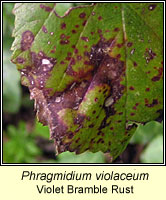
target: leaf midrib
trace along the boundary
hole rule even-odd
[[[76,44],[76,48],[78,46],[80,39],[84,32],[84,31],[86,28],[90,19],[92,16],[92,12],[94,12],[95,9],[98,4],[97,4],[95,5],[94,6],[94,7],[92,11],[89,15],[89,16],[85,25],[80,33],[80,34],[78,38]],[[58,87],[57,88],[57,92],[58,90],[61,85],[61,84],[63,81],[66,75],[66,72],[74,55],[74,50],[73,53],[70,60],[69,59],[69,64],[67,66],[63,76],[60,82]]]

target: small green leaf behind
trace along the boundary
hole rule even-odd
[[[163,133],[163,124],[156,121],[152,121],[150,122],[149,122],[145,125],[139,124],[133,136],[130,141],[130,143],[135,144],[141,144],[146,145],[148,143],[154,138],[159,135],[162,135]]]
[[[163,163],[163,135],[159,135],[155,137],[149,144],[142,153],[140,159],[142,163]]]
[[[143,163],[162,163],[163,161],[163,123],[160,123],[156,121],[150,121],[152,122],[148,122],[146,125],[142,125],[140,124],[137,128],[130,142],[132,144],[137,144],[142,145],[144,146],[144,150],[141,153],[140,157],[140,161]]]
[[[36,119],[34,129],[33,130],[33,134],[36,136],[40,136],[47,139],[49,138],[49,130],[48,126],[43,126],[40,122],[39,123]]]
[[[16,68],[10,61],[10,53],[6,51],[4,51],[3,54],[3,103],[4,101],[3,108],[4,110],[2,111],[9,113],[17,113],[20,107],[21,101],[21,90],[20,81],[20,77],[19,73]]]
[[[26,129],[26,125],[25,122],[19,122],[18,126],[16,127],[12,125],[9,125],[7,128],[6,132],[4,132],[4,136],[8,137],[7,138],[7,141],[4,143],[3,148],[3,154],[4,162],[7,163],[32,163],[36,162],[36,156],[42,155],[41,154],[41,150],[37,147],[35,143],[34,138]]]
[[[58,155],[56,160],[50,160],[46,162],[55,163],[104,163],[106,162],[104,154],[101,152],[94,153],[90,152],[87,152],[89,151],[83,153],[79,155],[77,155],[73,152],[67,152],[69,151],[62,153]]]

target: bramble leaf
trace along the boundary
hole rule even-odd
[[[58,152],[68,151],[76,151],[76,153],[81,153],[87,150],[94,152],[100,151],[105,152],[109,152],[114,160],[124,150],[129,140],[135,129],[135,123],[147,122],[155,119],[159,116],[162,109],[163,101],[163,82],[162,78],[163,62],[163,23],[162,19],[163,7],[163,3],[99,3],[88,6],[82,6],[70,9],[62,18],[56,12],[56,4],[52,3],[20,3],[15,5],[14,13],[16,17],[15,22],[15,28],[13,32],[15,39],[12,47],[13,53],[12,60],[17,66],[21,73],[22,83],[28,86],[31,93],[31,98],[35,100],[35,106],[39,120],[42,123],[49,126],[50,130],[51,138],[55,140]]]

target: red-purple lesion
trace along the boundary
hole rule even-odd
[[[51,7],[47,6],[43,4],[40,4],[40,8],[46,11],[46,12],[50,12],[54,9]]]
[[[19,64],[24,64],[26,61],[26,59],[22,57],[20,57],[20,56],[16,58],[16,62]]]
[[[106,108],[103,104],[100,109],[104,109],[106,114],[98,130],[100,131],[103,128],[109,125],[107,121],[110,115],[115,115],[116,111],[114,107],[114,104],[120,99],[124,92],[125,88],[125,86],[121,84],[122,77],[126,76],[125,75],[125,67],[124,62],[119,59],[121,58],[114,58],[110,56],[108,51],[104,50],[109,47],[112,40],[110,40],[107,44],[105,41],[104,45],[101,41],[97,44],[92,46],[91,51],[88,53],[89,57],[89,64],[93,66],[88,73],[88,75],[91,74],[91,76],[88,82],[87,81],[87,86],[85,91],[84,93],[84,97],[81,102],[85,100],[86,94],[90,92],[97,86],[107,85],[112,88],[111,89],[109,93],[110,93],[113,99],[113,101],[112,105]],[[77,76],[77,74],[83,74],[79,72],[74,72],[71,67],[67,69],[68,75],[75,76]],[[98,100],[98,97],[97,97],[93,99],[95,104]],[[68,149],[72,150],[72,149],[69,144],[64,144],[68,146]],[[89,125],[88,127],[93,129],[94,127],[95,126]],[[85,115],[82,119],[83,121],[87,119]],[[84,73],[84,78],[87,77],[86,73],[85,75]],[[102,86],[102,90],[102,91],[106,91],[103,88]],[[81,121],[80,126],[84,123],[82,122]],[[78,147],[77,145],[77,149],[79,153]],[[102,94],[105,95],[105,92]],[[104,96],[105,98],[108,96]],[[78,131],[74,134],[75,135]],[[72,73],[70,72],[73,71]]]
[[[145,59],[147,64],[157,56],[155,52],[151,50],[153,49],[150,48],[146,48],[144,55]]]
[[[84,12],[83,12],[79,14],[79,18],[85,18],[86,17],[86,13]]]
[[[68,149],[72,151],[73,150],[70,145],[72,142],[72,138],[78,133],[89,118],[89,116],[83,115],[77,112],[86,95],[96,87],[101,85],[101,95],[106,99],[110,94],[114,102],[107,108],[102,102],[101,104],[98,96],[94,97],[93,103],[100,104],[99,110],[104,109],[105,111],[105,116],[99,127],[98,132],[101,132],[101,129],[108,125],[107,119],[111,115],[115,115],[116,111],[113,105],[122,97],[125,87],[120,83],[125,73],[125,67],[124,62],[120,60],[121,56],[112,57],[110,53],[116,45],[115,39],[105,40],[101,35],[99,42],[91,47],[90,51],[85,50],[84,55],[78,55],[80,54],[74,45],[75,58],[72,53],[68,52],[66,57],[63,62],[70,60],[70,62],[66,71],[66,75],[74,77],[73,81],[69,83],[63,91],[57,91],[53,94],[46,86],[46,82],[50,76],[50,73],[58,61],[54,58],[46,56],[44,52],[40,51],[37,53],[30,51],[32,65],[21,70],[22,76],[26,76],[29,81],[29,86],[31,93],[31,98],[35,99],[37,112],[40,121],[45,125],[49,125],[51,133],[51,138],[55,139],[56,143],[59,147],[59,151],[61,152]],[[72,125],[77,127],[71,131],[69,126],[65,123],[63,117],[58,116],[58,112],[69,109],[75,113]],[[30,48],[34,39],[31,32],[27,31],[23,34],[22,41],[23,50]],[[85,62],[85,56],[88,67],[75,71],[73,67],[74,67],[78,60]],[[68,38],[65,34],[60,34],[60,43],[68,44]],[[94,124],[89,122],[88,128],[93,130]],[[83,40],[87,41],[88,39],[83,36]],[[93,115],[96,112],[97,108],[93,111]],[[42,31],[46,32],[45,27]],[[105,85],[108,86],[106,91]]]
[[[47,28],[43,25],[42,27],[42,31],[45,33],[49,33],[48,32]]]
[[[155,82],[160,80],[163,76],[163,67],[158,68],[158,70],[155,66],[155,68],[158,72],[158,74],[151,79],[151,80]]]
[[[27,50],[31,48],[29,47],[31,47],[34,40],[34,35],[31,31],[27,30],[28,31],[23,32],[21,42],[21,49],[22,51],[26,51]]]
[[[24,68],[20,69],[22,79],[24,76],[29,82],[27,85],[30,89],[35,88],[37,88],[44,91],[46,82],[47,81],[50,75],[50,73],[55,65],[56,63],[56,59],[54,58],[49,57],[44,54],[45,53],[41,51],[37,53],[33,52],[30,51],[31,63],[31,64],[26,66],[26,64],[24,64],[25,60],[20,57],[19,57],[16,59],[17,63],[20,63],[25,65]]]
[[[145,103],[145,106],[150,108],[153,107],[154,107],[154,106],[159,104],[158,99],[153,99],[151,104],[149,101],[150,100],[146,98],[144,99]]]

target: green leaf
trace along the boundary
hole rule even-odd
[[[93,153],[89,152],[85,152],[79,155],[75,155],[75,153],[67,152],[63,152],[65,153],[62,153],[57,156],[57,160],[56,161],[54,160],[47,161],[45,162],[58,163],[105,163],[105,157],[103,153],[101,152]]]
[[[144,144],[144,145],[151,141],[152,139],[160,134],[162,135],[163,133],[163,124],[155,121],[152,121],[150,122],[145,125],[144,126],[140,124],[137,128],[130,142],[133,143],[140,144]]]
[[[145,149],[141,155],[141,162],[144,163],[163,163],[163,135],[159,135],[155,137]]]
[[[9,125],[7,128],[6,134],[8,138],[7,142],[5,142],[3,146],[3,150],[4,162],[9,163],[31,163],[36,162],[35,157],[35,156],[39,156],[41,154],[41,150],[36,146],[34,139],[27,131],[26,128],[25,123],[21,121],[20,123],[19,121],[18,127],[12,126],[14,125]]]
[[[71,3],[56,3],[56,11],[59,16],[63,16],[68,9],[72,7],[73,4]]]
[[[87,150],[94,152],[100,151],[105,152],[109,152],[114,160],[124,150],[135,130],[135,123],[146,122],[156,119],[160,114],[160,112],[163,107],[163,82],[162,78],[163,44],[163,3],[101,3],[70,9],[64,17],[59,17],[55,11],[56,5],[53,3],[20,3],[15,5],[15,28],[12,34],[15,38],[12,48],[13,52],[12,61],[15,63],[22,74],[22,83],[30,88],[31,98],[35,99],[35,103],[39,120],[45,125],[49,124],[51,138],[55,140],[58,152],[68,151],[76,151],[76,153],[81,153]]]
[[[105,158],[103,153],[99,152],[95,153],[87,152],[84,153],[79,155],[75,155],[74,153],[66,152],[62,153],[56,158],[58,159],[57,163],[103,163],[105,162]]]
[[[5,51],[3,53],[3,102],[4,102],[3,106],[4,112],[13,113],[17,113],[20,107],[21,101],[21,95],[20,78],[19,73],[13,64],[9,61],[11,56],[9,52]]]
[[[34,131],[33,129],[33,134],[36,136],[41,136],[48,139],[49,137],[49,130],[47,126],[43,126],[40,122],[36,121],[35,124]]]

